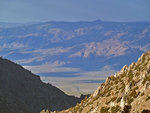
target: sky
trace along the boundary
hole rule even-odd
[[[132,21],[150,21],[150,0],[0,0],[0,22],[18,23],[35,22],[56,21],[91,21],[95,20],[100,19],[104,21],[117,21],[121,22]]]

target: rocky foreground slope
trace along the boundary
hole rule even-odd
[[[78,104],[74,107],[72,107],[66,110],[58,112],[56,111],[53,113],[150,113],[150,51],[141,56],[136,63],[132,63],[128,68],[128,66],[124,66],[121,71],[112,76],[108,77],[105,83],[101,84],[98,88],[89,98],[85,98],[80,104]],[[44,113],[45,111],[44,110],[40,113]],[[48,113],[51,111],[46,111],[46,113]]]
[[[29,71],[14,63],[8,60],[1,58],[0,59],[0,113],[39,113],[42,109],[57,110],[61,110],[66,109],[72,106],[75,106],[78,101],[79,103],[81,99],[71,96],[66,95],[65,93],[50,84],[43,83],[40,79],[40,77],[35,75]]]

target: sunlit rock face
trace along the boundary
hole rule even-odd
[[[137,62],[132,63],[129,67],[125,66],[121,69],[121,71],[116,74],[111,76],[107,78],[106,82],[100,85],[96,91],[88,98],[86,98],[80,103],[76,105],[76,106],[63,111],[57,112],[55,113],[100,113],[149,113],[150,111],[150,84],[150,72],[149,74],[150,66],[150,51],[145,53],[139,58]]]

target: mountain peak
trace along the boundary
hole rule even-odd
[[[68,112],[77,113],[99,113],[97,112],[104,113],[138,113],[149,113],[150,111],[150,62],[150,51],[147,51],[149,52],[143,54],[138,60],[137,62],[132,63],[129,67],[126,65],[123,67],[121,71],[107,78],[106,82],[101,84],[95,92],[88,98],[84,99],[81,103],[76,105],[75,107],[68,109],[64,111],[60,111],[59,113],[64,113]]]

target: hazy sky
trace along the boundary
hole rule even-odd
[[[0,0],[0,22],[30,22],[51,21],[78,21],[82,20],[83,21],[90,21],[100,19],[107,21],[150,21],[150,0]]]

